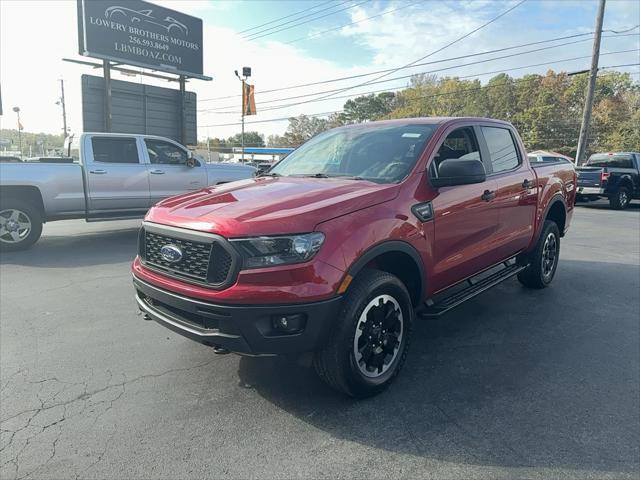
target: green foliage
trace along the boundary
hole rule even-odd
[[[331,128],[329,120],[315,117],[309,117],[305,115],[289,118],[289,125],[285,133],[284,138],[287,146],[296,146],[300,145],[321,132]]]
[[[50,151],[57,150],[62,150],[64,139],[63,134],[55,135],[43,133],[35,133],[22,131],[20,134],[22,141],[22,149],[23,157],[28,157],[30,152],[34,156],[45,154]],[[20,150],[19,134],[17,129],[0,129],[0,139],[10,141],[10,145],[0,145],[0,149],[15,150]]]
[[[477,116],[501,119],[511,122],[517,127],[527,148],[531,150],[537,149],[552,150],[575,156],[583,110],[588,74],[569,76],[563,72],[556,73],[550,70],[544,75],[530,74],[520,78],[513,78],[503,73],[493,77],[483,86],[479,80],[466,80],[453,77],[438,78],[434,76],[417,75],[412,78],[407,88],[395,93],[391,92],[357,97],[345,103],[343,112],[324,119],[303,116],[291,119],[285,138],[290,146],[297,146],[323,130],[344,124],[391,118],[404,118],[430,116]],[[640,85],[626,73],[611,71],[598,75],[587,154],[599,151],[640,151]]]
[[[244,143],[246,147],[265,147],[264,136],[255,131],[250,132],[245,132],[244,137]],[[242,133],[237,133],[227,139],[226,144],[227,147],[242,146]]]
[[[287,139],[283,136],[275,134],[267,137],[267,146],[270,147],[288,147]]]
[[[384,118],[387,115],[395,108],[395,103],[396,97],[394,92],[384,92],[377,95],[373,94],[365,96],[361,96],[347,101],[344,105],[344,111],[337,118],[343,123],[357,123]]]

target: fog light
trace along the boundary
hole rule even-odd
[[[280,333],[297,333],[303,330],[306,324],[306,315],[301,313],[297,314],[276,315],[272,316],[272,325],[273,329]]]

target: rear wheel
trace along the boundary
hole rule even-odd
[[[0,202],[0,249],[7,251],[23,250],[32,246],[40,237],[42,230],[42,217],[39,211],[29,204],[21,200],[13,199],[2,199]]]
[[[545,288],[550,284],[554,277],[558,264],[560,248],[560,235],[558,227],[556,223],[550,220],[545,220],[542,231],[535,249],[526,256],[524,260],[529,264],[527,268],[518,274],[519,281],[525,286],[530,288],[539,289]]]
[[[631,200],[631,197],[629,191],[626,187],[620,187],[610,198],[610,208],[618,210],[623,210],[627,208]]]
[[[320,377],[333,388],[353,397],[363,398],[377,394],[386,388],[398,374],[405,360],[413,323],[413,308],[409,294],[403,283],[396,277],[388,273],[375,270],[364,270],[356,278],[345,296],[341,312],[334,329],[324,348],[315,354],[314,365]]]

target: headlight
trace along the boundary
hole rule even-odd
[[[317,232],[305,234],[288,236],[258,237],[244,239],[230,240],[243,257],[243,268],[247,269],[305,262],[313,257],[318,251],[324,240],[324,234]]]

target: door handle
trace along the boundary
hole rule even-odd
[[[534,187],[532,186],[533,182],[528,179],[525,179],[522,184],[522,188],[527,189]]]
[[[481,197],[481,199],[488,202],[489,201],[490,201],[496,197],[496,195],[495,191],[493,191],[485,190]]]
[[[151,170],[150,173],[156,175],[160,175],[166,173],[162,170],[157,169],[155,170]]]
[[[103,169],[97,169],[95,170],[90,170],[89,174],[90,173],[93,174],[97,174],[99,175],[108,173],[107,172],[107,171]]]

